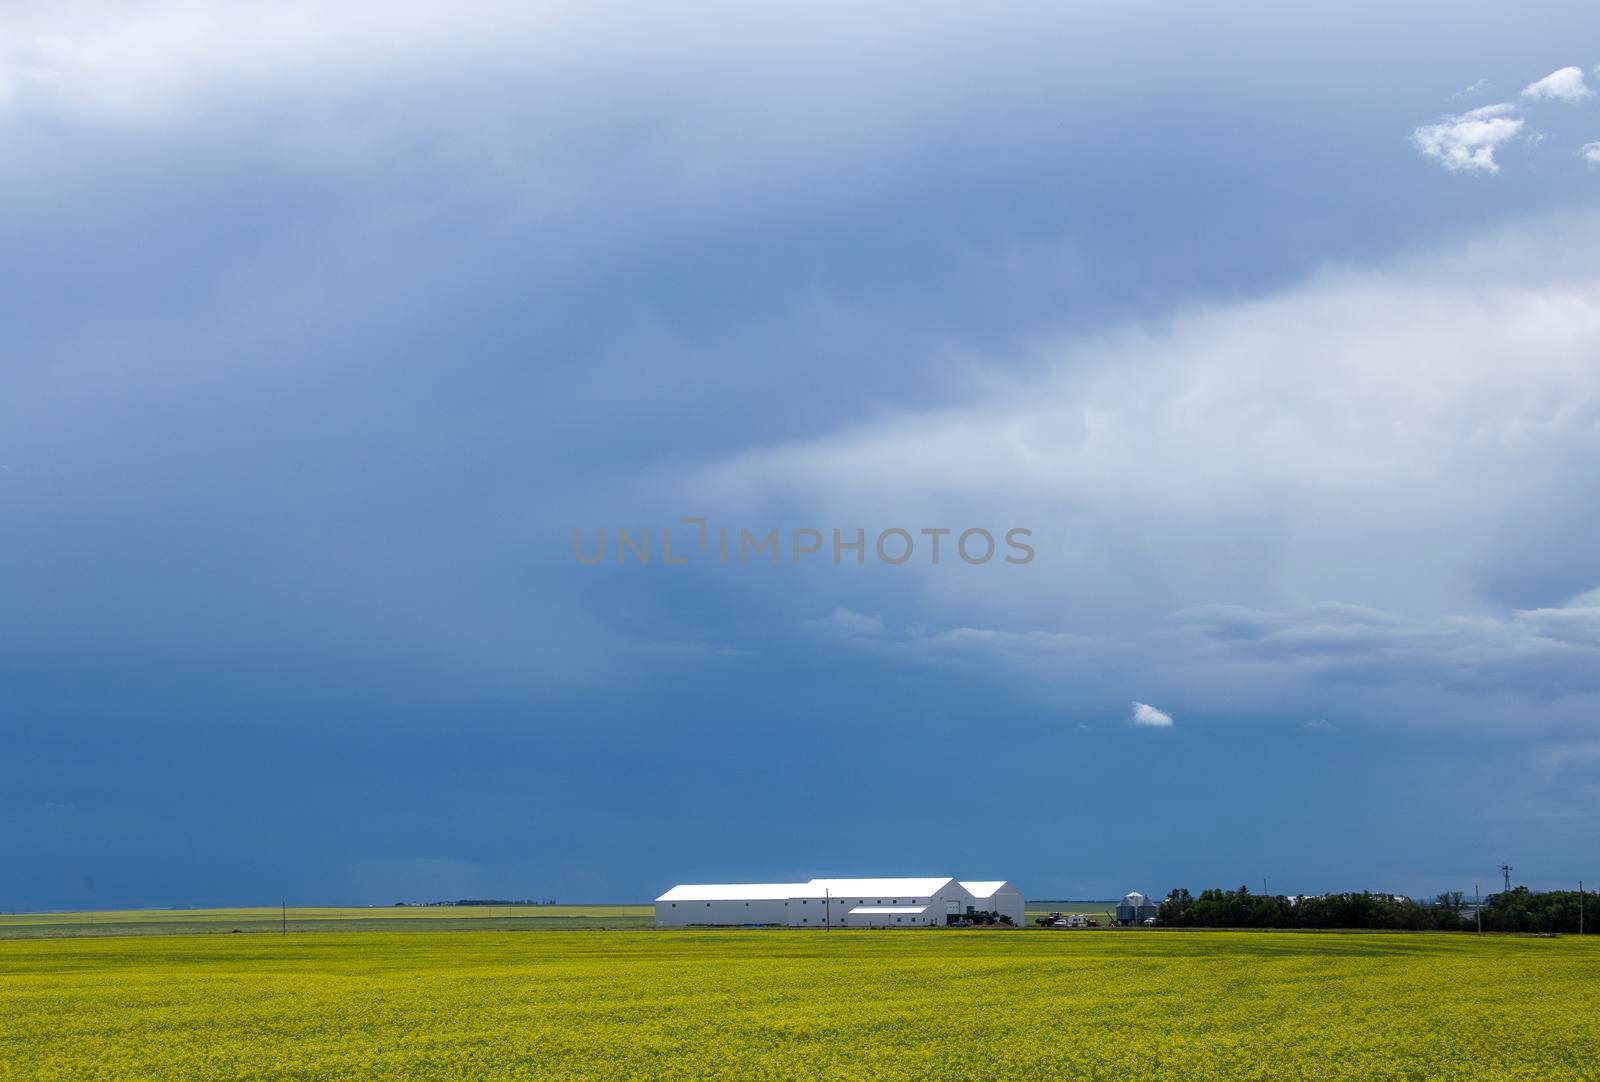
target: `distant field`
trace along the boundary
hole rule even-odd
[[[287,912],[289,932],[418,931],[447,929],[452,931],[637,929],[653,927],[652,905],[584,905],[580,906],[418,906],[399,907],[290,907]],[[0,939],[124,935],[197,934],[238,931],[252,934],[282,931],[280,909],[273,907],[213,909],[155,909],[19,914],[0,914]],[[1085,913],[1108,926],[1116,903],[1105,901],[1042,901],[1028,905],[1027,926],[1048,912]]]
[[[653,907],[632,905],[593,905],[585,906],[473,906],[288,908],[288,929],[291,933],[320,931],[543,930],[575,930],[640,928],[653,926]],[[0,914],[0,939],[92,936],[194,934],[239,931],[243,933],[280,932],[280,910],[275,907],[179,910],[139,910],[71,913]]]
[[[202,935],[0,941],[0,1078],[374,1077],[405,1078],[843,1077],[1002,1078],[1410,1077],[1595,1078],[1600,1052],[1600,940],[1417,935],[1199,932],[1075,934],[999,930],[805,931],[433,932],[443,921],[414,920],[413,931],[332,935]]]

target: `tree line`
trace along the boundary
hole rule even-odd
[[[1209,889],[1194,897],[1187,889],[1173,889],[1158,908],[1158,924],[1166,927],[1271,928],[1475,931],[1480,925],[1485,932],[1578,933],[1580,921],[1580,896],[1578,891],[1531,892],[1526,886],[1485,897],[1480,913],[1475,915],[1462,892],[1448,892],[1428,901],[1368,892],[1291,897],[1280,895],[1254,894],[1243,886],[1235,890]],[[1600,892],[1585,891],[1582,905],[1583,931],[1594,934],[1600,921]]]

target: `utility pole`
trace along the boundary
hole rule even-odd
[[[1579,934],[1582,935],[1584,931],[1584,889],[1582,879],[1579,882],[1579,901],[1580,905],[1579,920]]]
[[[1478,934],[1482,934],[1481,903],[1478,884],[1475,883],[1474,887],[1475,907],[1475,912]]]
[[[1513,869],[1508,863],[1503,863],[1500,867],[1504,880],[1504,892],[1508,895],[1511,891],[1510,874]]]

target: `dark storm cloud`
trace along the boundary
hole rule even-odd
[[[1151,504],[1081,521],[1050,485],[990,486],[967,439],[941,443],[940,455],[899,458],[875,494],[872,462],[845,456],[805,468],[804,485],[773,464],[773,448],[826,451],[907,416],[920,455],[942,412],[987,408],[995,388],[1102,370],[1049,344],[1146,332],[1173,312],[1274,295],[1326,262],[1382,259],[1592,198],[1592,175],[1504,170],[1498,187],[1452,185],[1404,145],[1417,120],[1479,74],[1520,86],[1594,20],[1578,4],[1490,16],[1450,49],[1419,53],[1443,11],[1395,13],[1380,4],[1083,13],[1028,7],[798,5],[754,17],[706,4],[651,15],[608,5],[25,5],[12,9],[0,50],[0,719],[16,737],[4,779],[7,840],[54,884],[75,884],[102,865],[129,898],[260,895],[263,875],[227,853],[229,829],[247,836],[280,878],[305,831],[273,828],[265,815],[285,786],[308,804],[290,826],[346,820],[311,860],[339,890],[392,892],[407,873],[484,889],[547,855],[557,879],[599,894],[631,893],[639,876],[626,868],[592,869],[581,837],[547,825],[503,843],[482,841],[481,818],[522,823],[584,792],[613,800],[595,815],[614,831],[637,830],[677,789],[667,781],[635,798],[628,783],[663,762],[715,786],[672,742],[707,725],[756,792],[763,783],[802,796],[818,778],[851,781],[853,767],[821,758],[777,779],[760,764],[798,725],[894,715],[909,696],[931,713],[1035,708],[1008,688],[998,705],[983,675],[1070,642],[1083,699],[1119,710],[1134,698],[1170,705],[1171,680],[1125,652],[1126,625],[1206,602],[1284,614],[1354,597],[1362,569],[1348,558],[1299,580],[1317,587],[1292,600],[1263,585],[1285,548],[1277,509],[1240,499],[1221,528],[1204,513],[1172,513],[1182,494],[1143,489]],[[1097,537],[1066,552],[1105,589],[1070,580],[674,577],[577,569],[566,552],[571,528],[645,524],[714,509],[752,524],[850,525],[861,509],[952,509]],[[1594,584],[1574,548],[1520,574],[1508,559],[1462,571],[1430,590],[1392,583],[1426,622],[1467,610],[1468,582],[1489,583],[1501,609],[1550,607]],[[888,614],[885,652],[984,659],[948,678],[839,649],[798,630],[836,608]],[[227,868],[219,885],[182,870],[189,840]],[[361,828],[356,811],[372,801],[409,810],[391,828]],[[939,752],[911,755],[907,778],[948,781]],[[976,764],[998,778],[1030,767],[997,752]],[[1535,504],[1557,538],[1577,521]],[[1566,445],[1568,477],[1587,469],[1582,446]],[[75,888],[39,887],[30,897],[76,901]],[[896,761],[895,739],[862,753]]]

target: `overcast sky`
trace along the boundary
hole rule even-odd
[[[154,3],[7,3],[0,28],[0,908],[518,896],[637,901],[680,881],[903,873],[1009,878],[1032,897],[1081,898],[1215,886],[1434,892],[1491,883],[1502,859],[1537,888],[1600,876],[1600,8],[1573,0],[1473,9],[1441,3],[982,5],[496,3]],[[737,559],[739,529],[780,532],[780,562]],[[616,564],[616,528],[653,533],[652,564]],[[967,528],[996,536],[996,558],[969,565],[952,548]],[[831,561],[833,529],[866,537],[865,560]],[[913,556],[888,564],[873,539],[905,529]],[[794,563],[791,531],[815,529],[824,551]],[[1010,529],[1026,529],[1032,560],[1006,563]],[[735,557],[717,561],[717,529],[733,531]],[[661,564],[662,527],[687,564]]]

